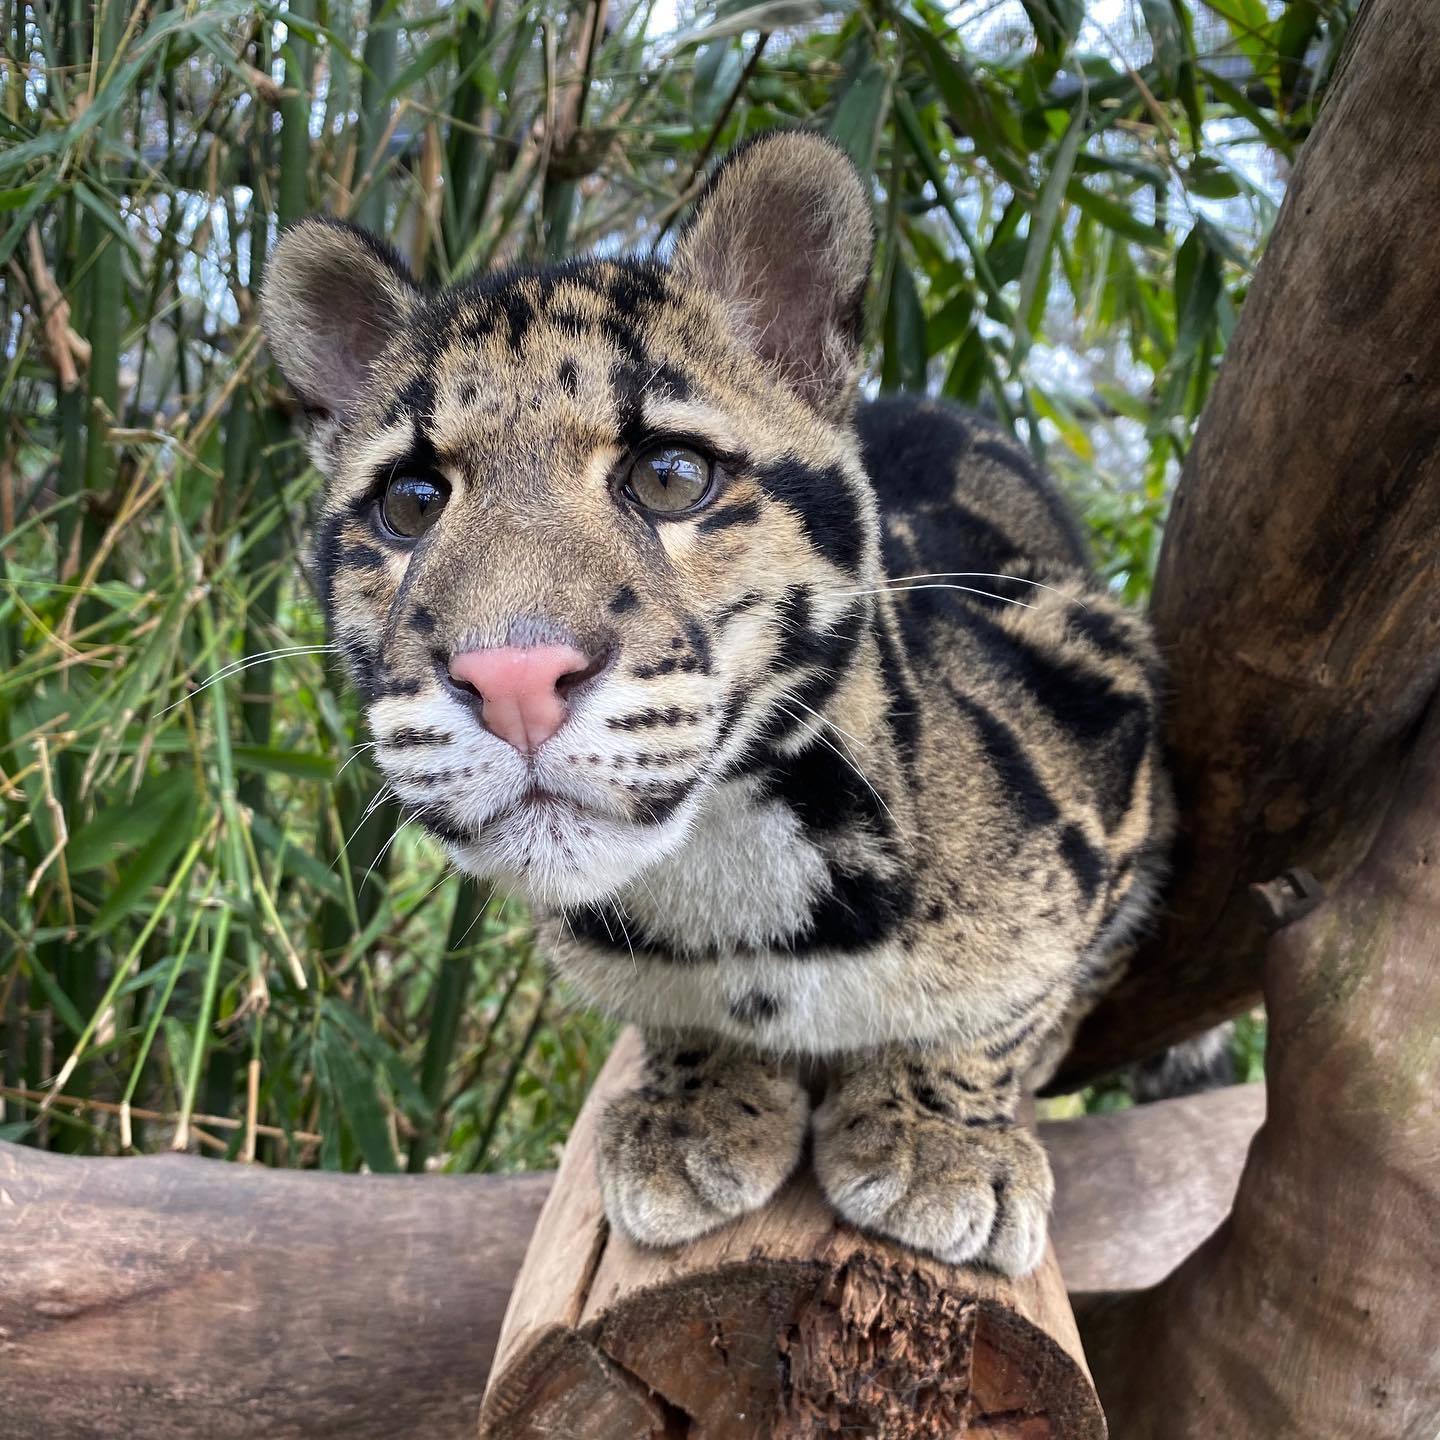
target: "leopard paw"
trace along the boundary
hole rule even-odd
[[[792,1078],[756,1074],[737,1087],[711,1077],[693,1076],[697,1088],[663,1092],[650,1085],[621,1096],[611,1103],[602,1120],[599,1150],[599,1178],[609,1221],[640,1244],[662,1247],[689,1241],[767,1202],[794,1170],[800,1156],[808,1120],[808,1098]]]
[[[828,1100],[816,1113],[815,1167],[820,1184],[838,1212],[857,1227],[884,1235],[952,1264],[980,1263],[1017,1277],[1039,1265],[1045,1250],[1047,1217],[1053,1193],[1053,1179],[1043,1150],[1030,1134],[1010,1126],[970,1127],[951,1117],[856,1110]]]

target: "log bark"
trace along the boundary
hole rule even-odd
[[[1407,744],[1440,675],[1440,186],[1440,5],[1403,0],[1365,0],[1319,123],[1307,141],[1184,468],[1159,563],[1152,613],[1173,680],[1167,727],[1183,821],[1175,878],[1157,934],[1084,1027],[1056,1088],[1067,1088],[1191,1034],[1255,1003],[1267,931],[1247,889],[1300,865],[1334,888],[1365,853]]]
[[[1440,1431],[1440,1025],[1440,706],[1437,699],[1370,855],[1329,904],[1273,939],[1264,972],[1271,1023],[1267,1062],[1269,1113],[1250,1153],[1230,1219],[1169,1279],[1149,1291],[1103,1303],[1087,1316],[1086,1334],[1111,1423],[1128,1440],[1352,1440],[1433,1440]]]
[[[0,1435],[75,1440],[135,1435],[151,1440],[241,1440],[342,1435],[350,1439],[471,1436],[503,1308],[550,1177],[364,1177],[264,1170],[177,1156],[136,1159],[82,1159],[0,1144]]]
[[[491,1440],[651,1436],[659,1440],[792,1440],[849,1432],[889,1440],[904,1437],[1100,1437],[1105,1433],[1053,1252],[1037,1273],[1014,1284],[982,1271],[947,1267],[852,1231],[827,1210],[807,1174],[797,1177],[767,1209],[673,1253],[641,1250],[607,1227],[594,1174],[597,1118],[608,1097],[639,1082],[641,1047],[632,1033],[623,1037],[581,1113],[514,1289],[482,1415],[481,1434]]]

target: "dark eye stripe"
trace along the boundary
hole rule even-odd
[[[386,557],[372,546],[357,541],[344,546],[337,555],[336,564],[338,568],[375,569],[385,565]]]
[[[786,505],[797,514],[812,545],[828,560],[839,568],[853,572],[860,570],[864,547],[865,526],[856,494],[838,465],[815,468],[792,456],[758,470],[757,479],[767,496]]]
[[[746,500],[711,512],[697,525],[698,533],[707,534],[735,526],[753,524],[759,520],[761,514],[759,506],[752,500]]]

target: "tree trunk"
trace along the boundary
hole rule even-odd
[[[827,1210],[808,1176],[797,1177],[768,1208],[671,1253],[641,1250],[607,1227],[595,1176],[597,1123],[607,1098],[639,1082],[641,1046],[633,1032],[621,1039],[578,1120],[514,1290],[482,1415],[481,1434],[492,1440],[537,1440],[543,1436],[717,1440],[788,1440],[851,1433],[892,1440],[908,1437],[1101,1437],[1105,1433],[1053,1252],[1038,1272],[1014,1284],[987,1272],[947,1267],[852,1231]]]
[[[1152,1290],[1101,1305],[1088,1317],[1086,1333],[1111,1424],[1127,1440],[1422,1440],[1440,1432],[1440,970],[1440,710],[1437,699],[1373,848],[1333,901],[1273,939],[1264,972],[1271,1021],[1268,1072],[1269,1114],[1251,1150],[1231,1218],[1173,1276]]]
[[[1409,0],[1365,0],[1355,21],[1340,74],[1303,152],[1186,464],[1164,541],[1152,611],[1174,683],[1167,725],[1183,819],[1175,879],[1158,930],[1121,983],[1084,1025],[1056,1088],[1067,1088],[1234,1014],[1257,999],[1266,932],[1247,889],[1299,865],[1333,888],[1362,856],[1390,792],[1397,763],[1440,676],[1440,150],[1440,5]]]

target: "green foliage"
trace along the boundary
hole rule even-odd
[[[1117,587],[1145,596],[1168,497],[1272,217],[1283,174],[1310,127],[1350,19],[1350,0],[1025,0],[1021,3],[728,3],[694,16],[638,7],[568,6],[543,0],[430,7],[350,0],[50,5],[0,2],[0,424],[0,1135],[71,1150],[192,1146],[284,1164],[473,1169],[547,1164],[611,1038],[604,1023],[560,1008],[518,909],[452,876],[380,789],[304,570],[307,507],[316,485],[253,327],[254,296],[277,225],[317,208],[383,227],[432,282],[584,249],[646,247],[668,235],[713,157],[768,125],[811,124],[832,132],[873,182],[880,251],[870,305],[871,383],[928,389],[994,409],[1055,467],[1086,509]]]

